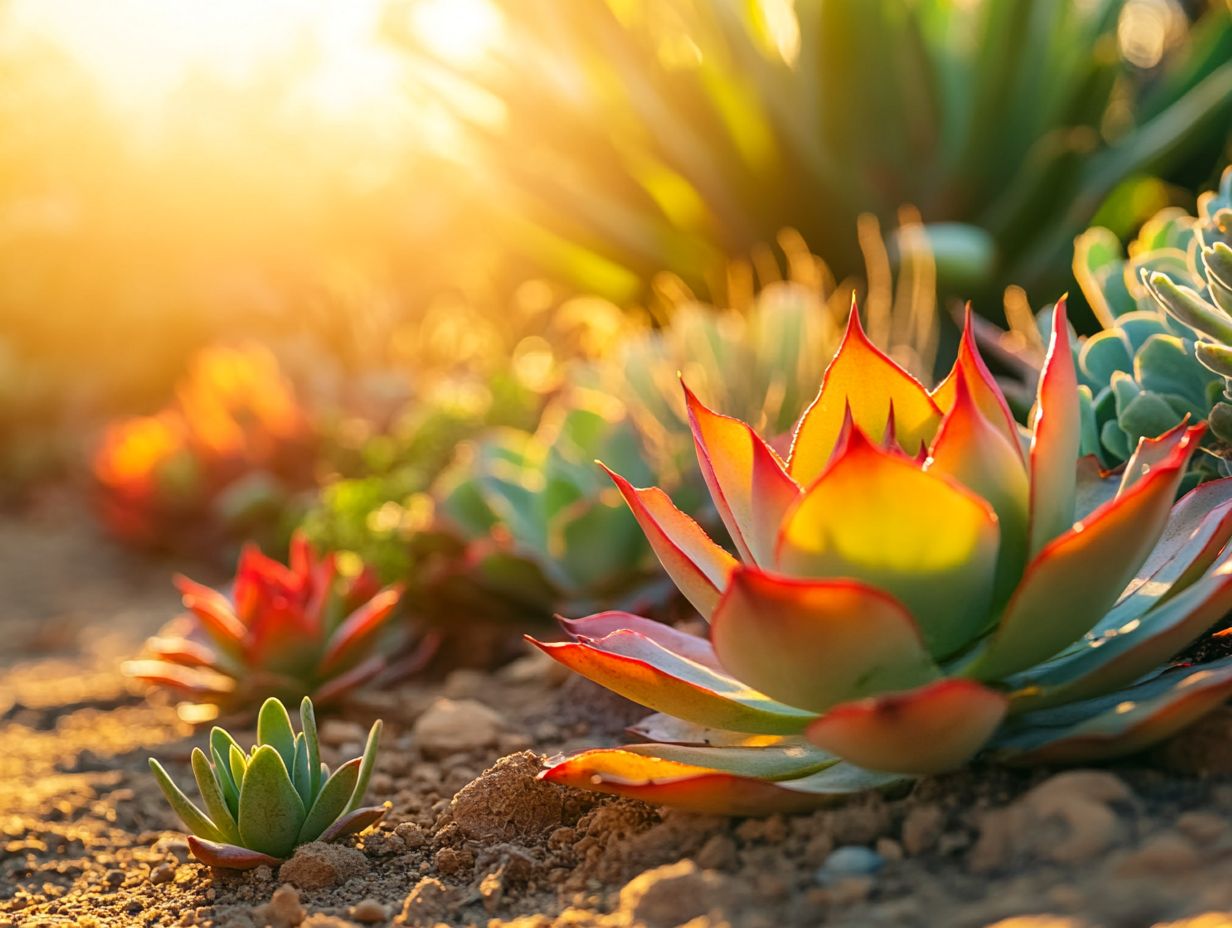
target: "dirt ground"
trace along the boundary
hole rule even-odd
[[[779,928],[785,926],[1012,928],[1215,928],[1232,925],[1232,715],[1228,709],[1185,738],[1116,768],[1025,773],[986,768],[921,782],[904,797],[868,797],[806,816],[742,820],[689,816],[540,783],[533,778],[543,754],[616,741],[641,711],[529,655],[493,674],[457,670],[445,679],[363,696],[321,727],[327,761],[358,754],[365,726],[375,714],[387,724],[370,798],[393,802],[393,812],[379,828],[344,846],[310,845],[276,872],[215,873],[194,861],[145,764],[154,753],[188,786],[188,753],[197,739],[165,700],[148,700],[120,677],[116,665],[177,609],[168,564],[139,560],[102,542],[88,516],[63,497],[0,520],[0,926],[360,926],[367,925],[612,928]]]

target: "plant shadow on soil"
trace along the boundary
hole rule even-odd
[[[469,670],[356,698],[320,726],[326,761],[358,755],[367,723],[378,714],[387,724],[370,797],[393,804],[385,823],[345,845],[310,845],[277,871],[216,872],[194,861],[145,764],[152,752],[188,787],[188,754],[197,737],[161,698],[145,699],[118,675],[117,664],[177,609],[167,565],[134,560],[97,539],[74,506],[61,502],[0,521],[0,841],[0,926],[344,926],[367,925],[613,928],[840,926],[851,928],[1006,925],[1015,928],[1143,928],[1162,924],[1206,928],[1232,924],[1222,913],[1232,911],[1232,711],[1222,710],[1189,735],[1131,762],[1098,770],[1016,772],[986,766],[921,782],[902,797],[865,796],[810,815],[739,820],[682,814],[542,783],[534,778],[543,755],[615,742],[642,711],[530,653],[493,674]],[[866,847],[862,868],[837,868],[836,848]]]

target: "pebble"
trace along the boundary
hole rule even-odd
[[[174,881],[177,870],[176,866],[169,863],[164,863],[151,870],[149,877],[149,882],[156,885]]]
[[[901,833],[902,845],[907,854],[915,856],[925,853],[934,847],[942,833],[944,825],[944,814],[940,806],[931,805],[917,805],[908,812],[903,822]]]
[[[1123,859],[1116,868],[1117,874],[1121,876],[1180,874],[1197,869],[1201,863],[1201,856],[1191,843],[1175,832],[1164,832],[1149,839],[1136,850]]]
[[[409,849],[416,849],[425,846],[429,840],[426,830],[421,826],[412,822],[402,822],[394,828],[394,833],[405,845]]]
[[[672,928],[706,916],[716,909],[721,910],[730,899],[730,882],[714,871],[700,869],[692,860],[686,859],[646,871],[629,881],[620,891],[619,898],[621,912],[630,922],[643,924],[650,928]]]
[[[366,741],[367,733],[358,723],[336,718],[327,718],[321,724],[318,730],[319,741],[323,744],[334,746],[340,746],[355,743],[362,743]]]
[[[837,848],[831,852],[817,872],[815,879],[824,885],[837,884],[841,879],[873,875],[885,865],[885,859],[877,852],[866,847],[855,845],[845,845]]]
[[[389,915],[387,908],[379,902],[371,898],[366,898],[349,909],[351,918],[362,923],[371,924],[383,922],[388,919]]]
[[[306,918],[306,912],[301,904],[298,892],[294,886],[285,884],[276,889],[272,895],[270,901],[259,907],[259,914],[267,923],[277,926],[297,926]]]
[[[1036,858],[1063,864],[1078,863],[1098,857],[1115,845],[1125,828],[1113,806],[1130,804],[1135,796],[1125,782],[1107,771],[1074,770],[1052,776],[1008,807],[988,810],[979,818],[980,836],[968,859],[968,869],[975,874],[1003,868],[1015,859]]]
[[[469,699],[453,700],[439,697],[416,721],[412,730],[415,744],[426,757],[441,758],[454,753],[473,751],[495,745],[505,727],[505,720],[498,712],[479,702]]]
[[[1223,836],[1226,830],[1226,824],[1223,818],[1215,813],[1196,811],[1191,811],[1182,814],[1176,821],[1176,829],[1190,839],[1200,845],[1207,845],[1215,843]]]

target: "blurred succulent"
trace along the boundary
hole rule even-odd
[[[1184,251],[1176,256],[1184,261],[1162,262],[1143,269],[1142,277],[1152,296],[1174,322],[1197,334],[1197,343],[1191,347],[1192,354],[1205,370],[1216,377],[1214,385],[1207,381],[1203,415],[1209,410],[1209,422],[1226,469],[1232,450],[1232,168],[1227,168],[1218,191],[1205,193],[1198,201],[1198,218],[1185,223]]]
[[[636,489],[625,477],[612,476],[672,579],[711,625],[708,640],[626,613],[610,612],[563,623],[573,641],[538,645],[562,664],[658,712],[638,728],[652,743],[555,759],[543,775],[553,781],[707,811],[747,813],[808,807],[841,793],[955,768],[986,748],[1018,764],[1100,758],[1134,751],[1178,730],[1232,694],[1232,658],[1199,666],[1161,666],[1232,608],[1232,479],[1207,483],[1174,505],[1177,488],[1205,427],[1182,424],[1157,439],[1143,439],[1122,474],[1109,475],[1079,457],[1080,423],[1076,374],[1063,301],[1057,308],[1031,432],[1022,433],[978,352],[969,324],[951,373],[931,393],[867,341],[856,314],[785,459],[743,422],[713,413],[686,391],[701,468],[739,558],[714,543],[658,489]]]
[[[175,404],[154,415],[121,420],[108,427],[93,460],[99,510],[106,526],[117,537],[130,544],[159,549],[211,550],[219,541],[258,536],[272,545],[284,545],[299,493],[314,486],[318,435],[271,351],[254,343],[236,347],[212,345],[197,354],[177,387]]]
[[[286,707],[272,696],[261,706],[257,726],[257,742],[247,754],[227,731],[215,726],[210,733],[208,754],[199,747],[192,750],[191,766],[205,812],[185,795],[158,761],[152,758],[148,762],[166,799],[191,833],[187,841],[193,855],[209,866],[244,870],[263,865],[279,866],[299,845],[315,841],[331,841],[360,832],[381,820],[389,806],[362,806],[376,757],[382,722],[378,719],[371,728],[362,757],[349,760],[333,771],[321,760],[313,704],[307,696],[300,703],[301,732],[295,733]]]
[[[604,394],[578,387],[554,399],[534,433],[498,429],[468,448],[443,476],[436,487],[441,527],[454,530],[467,542],[453,570],[443,567],[439,582],[456,577],[465,584],[478,581],[481,587],[504,587],[529,613],[545,619],[558,609],[582,603],[584,608],[630,600],[656,577],[648,544],[617,496],[592,467],[596,457],[617,461],[649,479],[643,443],[622,404]]]
[[[837,284],[828,267],[791,231],[780,232],[779,243],[788,260],[788,278],[782,280],[763,249],[753,260],[728,264],[730,301],[721,308],[701,302],[678,281],[659,279],[659,296],[665,318],[659,326],[631,334],[605,358],[587,367],[579,377],[622,401],[652,455],[652,467],[662,481],[696,483],[699,493],[702,483],[693,453],[688,414],[677,384],[682,376],[704,400],[746,421],[771,438],[784,440],[812,397],[817,376],[838,345],[853,288],[865,292],[864,315],[871,338],[918,376],[931,376],[941,333],[934,295],[935,267],[917,219],[905,210],[898,232],[902,260],[897,275],[892,271],[879,226],[873,216],[860,217],[860,237],[865,256],[865,281]]]
[[[330,553],[320,558],[301,533],[292,538],[289,567],[267,557],[252,545],[244,547],[234,581],[227,595],[181,576],[176,578],[187,612],[146,643],[147,658],[125,663],[124,671],[132,677],[163,687],[203,705],[185,710],[188,716],[199,719],[215,706],[224,711],[245,709],[270,696],[291,700],[307,694],[324,704],[385,673],[413,669],[431,653],[432,637],[415,639],[404,623],[392,623],[403,591],[396,585],[380,589],[374,569]]]
[[[528,254],[560,276],[622,300],[636,294],[662,267],[673,270],[699,291],[715,292],[726,257],[744,254],[785,227],[799,228],[809,246],[842,274],[855,273],[859,256],[851,229],[864,211],[888,222],[902,203],[917,205],[929,227],[945,294],[989,298],[1010,282],[1052,290],[1059,261],[1111,193],[1129,231],[1157,183],[1207,171],[1226,143],[1232,104],[1232,14],[1218,1],[1191,25],[1179,5],[1121,0],[881,0],[621,0],[492,0],[502,18],[502,40],[477,59],[439,62],[453,79],[439,82],[455,111],[470,116],[468,139],[486,160],[475,182],[487,185],[510,249]],[[390,17],[389,32],[423,55],[433,56],[415,37],[411,17]],[[459,106],[458,81],[491,105]]]
[[[1074,341],[1082,413],[1082,453],[1096,455],[1105,467],[1119,466],[1131,457],[1140,439],[1158,436],[1186,419],[1211,422],[1206,450],[1218,452],[1232,434],[1224,418],[1232,411],[1222,400],[1226,387],[1220,370],[1221,340],[1232,337],[1226,310],[1219,307],[1220,279],[1213,269],[1227,253],[1232,199],[1232,171],[1225,171],[1220,191],[1201,196],[1197,219],[1178,209],[1164,209],[1144,225],[1126,253],[1110,229],[1090,228],[1075,241],[1074,275],[1103,328],[1091,337]],[[1002,348],[1012,344],[1022,381],[1017,386],[1020,409],[1025,410],[1022,387],[1032,383],[1045,356],[1043,334],[1051,325],[1050,310],[1033,319],[1025,311],[1014,318],[1011,336],[996,340]],[[1202,453],[1191,462],[1188,483],[1218,475],[1217,459]],[[1222,361],[1223,372],[1232,372],[1227,360]]]

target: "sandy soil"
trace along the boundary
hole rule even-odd
[[[144,764],[155,753],[188,785],[187,758],[195,737],[163,700],[147,700],[120,677],[115,666],[177,608],[167,564],[143,562],[107,546],[72,501],[62,499],[0,522],[0,926],[342,926],[365,925],[615,928],[778,928],[782,926],[1013,928],[1216,928],[1232,925],[1232,713],[1215,716],[1201,731],[1129,764],[1102,770],[1020,773],[988,768],[922,782],[901,798],[870,797],[804,817],[734,820],[683,815],[543,784],[533,779],[541,754],[619,740],[621,729],[641,711],[529,655],[492,675],[461,669],[442,680],[364,696],[321,727],[329,760],[358,753],[365,723],[378,713],[388,725],[370,796],[394,803],[386,823],[347,846],[309,846],[275,872],[221,873],[194,862]]]

